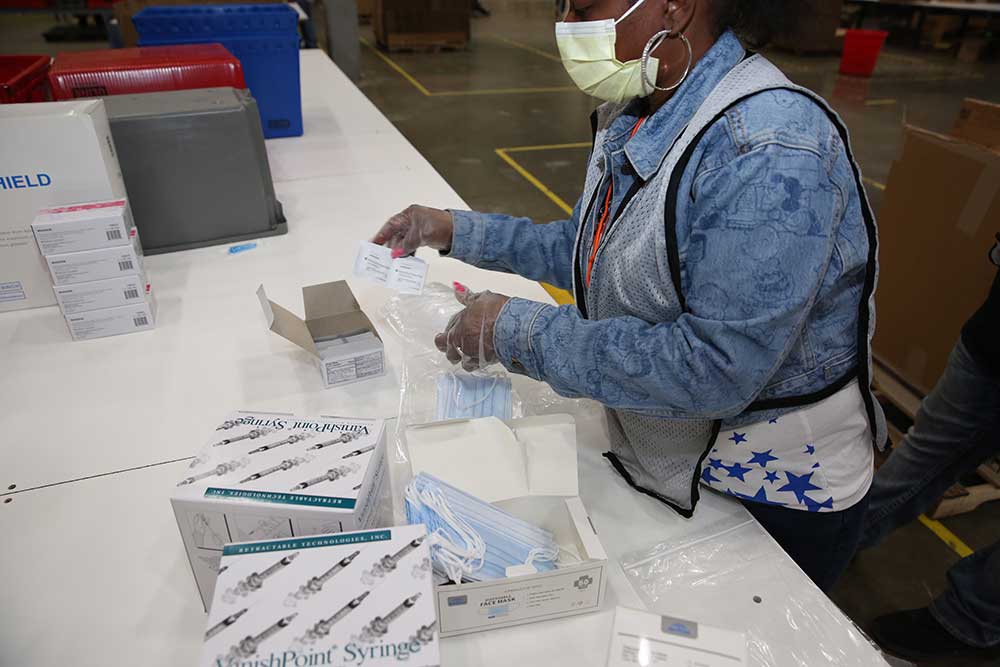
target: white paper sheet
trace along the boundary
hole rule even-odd
[[[359,245],[354,268],[354,276],[380,284],[404,294],[420,295],[423,290],[428,268],[426,262],[416,257],[404,257],[393,259],[391,249],[362,240]]]

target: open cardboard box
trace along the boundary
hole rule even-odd
[[[303,287],[305,320],[268,299],[263,284],[258,289],[257,294],[271,331],[300,347],[313,357],[320,371],[325,389],[385,375],[384,345],[377,330],[362,310],[348,284],[344,280],[325,284]]]
[[[497,506],[519,518],[551,531],[563,550],[580,559],[539,574],[530,565],[502,580],[436,586],[435,594],[441,637],[445,637],[598,611],[603,604],[607,583],[608,558],[578,494],[575,421],[569,415],[551,415],[504,421],[494,418],[448,421],[410,427],[405,432],[413,473],[425,472]]]

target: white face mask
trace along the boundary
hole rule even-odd
[[[556,24],[556,40],[564,66],[572,79],[582,91],[596,98],[615,103],[621,103],[635,98],[649,96],[654,91],[642,74],[641,60],[632,60],[624,63],[618,60],[615,52],[616,38],[616,25],[632,14],[646,0],[639,0],[618,20],[610,19],[598,21],[560,22]],[[659,63],[658,58],[650,57],[648,66],[650,72],[658,71]]]

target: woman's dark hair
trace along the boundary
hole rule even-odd
[[[821,4],[822,0],[808,2],[804,0],[711,0],[717,34],[729,29],[733,30],[748,47],[760,48],[779,36],[793,33],[804,7]]]

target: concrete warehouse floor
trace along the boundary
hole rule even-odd
[[[595,102],[572,87],[555,50],[549,0],[485,0],[495,15],[473,21],[473,41],[467,50],[425,54],[417,53],[383,54],[374,49],[371,28],[363,28],[362,89],[474,209],[528,216],[540,222],[566,217],[562,209],[574,203],[582,186],[590,139],[589,116]],[[847,120],[876,212],[889,168],[898,151],[903,121],[945,133],[951,127],[964,96],[1000,102],[1000,64],[965,65],[946,55],[889,48],[883,53],[875,76],[869,80],[838,77],[838,57],[798,57],[783,53],[767,53],[797,82],[824,94]],[[922,524],[915,522],[897,532],[883,546],[860,554],[833,594],[833,598],[862,628],[881,613],[924,606],[944,589],[946,569],[959,560],[958,553]],[[48,53],[85,48],[103,48],[102,44],[46,44],[39,35],[54,22],[50,15],[0,15],[0,53]],[[1000,505],[998,501],[964,516],[944,520],[942,524],[972,549],[982,548],[1000,538]],[[978,661],[944,661],[951,667],[997,664],[998,659]]]

